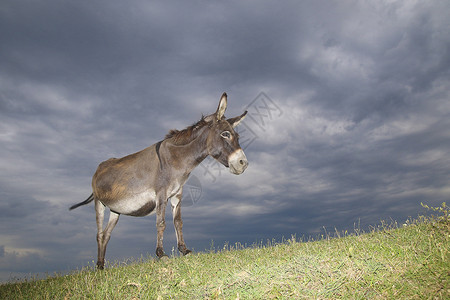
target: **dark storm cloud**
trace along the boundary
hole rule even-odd
[[[446,14],[450,7],[446,1],[418,2],[303,1],[272,4],[268,1],[238,1],[225,3],[213,1],[175,2],[121,1],[3,1],[0,5],[0,198],[0,268],[2,280],[30,272],[63,271],[85,265],[95,259],[95,214],[91,205],[69,213],[66,207],[83,200],[91,193],[90,180],[98,163],[110,157],[119,157],[140,150],[161,139],[171,127],[181,129],[215,111],[221,92],[229,94],[227,117],[234,117],[247,108],[251,113],[242,126],[242,143],[252,140],[245,149],[250,165],[244,174],[235,176],[209,159],[193,173],[201,187],[201,197],[183,209],[184,227],[187,244],[199,251],[209,248],[212,239],[218,249],[227,241],[251,244],[266,239],[319,234],[325,227],[351,231],[355,223],[365,226],[390,218],[401,221],[420,212],[420,201],[435,205],[449,199],[449,101],[450,61],[448,57],[450,23]],[[113,234],[108,251],[111,260],[154,253],[155,233],[154,217],[134,218],[123,216]],[[167,253],[175,244],[173,229],[168,226],[165,240]],[[256,101],[262,94],[270,99],[273,111]],[[263,114],[265,123],[256,123]]]

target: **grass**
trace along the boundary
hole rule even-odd
[[[439,212],[442,216],[420,217],[401,226],[382,224],[368,233],[360,234],[334,233],[333,238],[328,235],[319,241],[299,242],[294,238],[275,245],[262,245],[245,248],[238,246],[226,246],[217,253],[201,253],[159,261],[152,258],[127,264],[123,263],[99,272],[89,268],[69,275],[25,282],[0,285],[0,299],[293,299],[450,299],[450,265],[449,261],[450,231],[449,209],[443,203],[443,208],[430,208]]]

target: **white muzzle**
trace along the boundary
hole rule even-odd
[[[248,162],[244,152],[242,149],[239,149],[234,152],[228,157],[228,162],[229,168],[231,173],[238,175],[244,172],[248,165]]]

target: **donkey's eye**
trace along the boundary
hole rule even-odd
[[[229,139],[231,137],[231,133],[229,131],[225,131],[221,133],[221,136],[224,138]]]

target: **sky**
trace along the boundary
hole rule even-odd
[[[0,9],[0,282],[58,272],[62,273],[94,265],[97,256],[95,214],[93,203],[69,212],[68,207],[87,198],[92,192],[91,179],[99,163],[111,157],[121,157],[141,150],[162,139],[170,129],[183,129],[215,111],[222,92],[228,93],[227,117],[234,117],[248,109],[248,116],[238,129],[250,167],[238,177],[209,158],[196,168],[186,186],[182,213],[186,245],[198,253],[238,243],[245,245],[292,237],[317,237],[326,232],[371,228],[384,220],[402,222],[423,212],[420,202],[435,206],[450,199],[450,18],[450,2],[444,1],[321,1],[105,1],[30,1],[2,0]],[[126,262],[131,258],[154,256],[156,241],[155,215],[141,218],[122,216],[112,234],[106,256],[108,261]],[[172,255],[176,240],[169,209],[164,243],[166,252]]]

